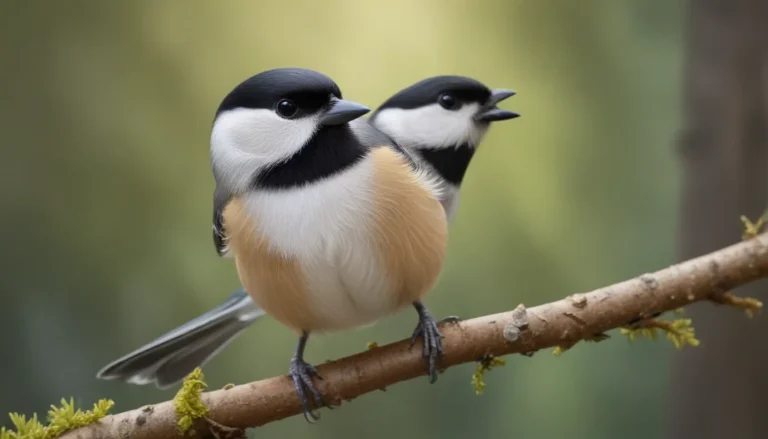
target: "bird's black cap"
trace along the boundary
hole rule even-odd
[[[259,73],[247,79],[238,85],[224,98],[216,112],[216,116],[225,111],[237,108],[272,109],[280,99],[289,99],[295,102],[305,111],[312,112],[327,104],[331,96],[342,99],[342,94],[337,84],[329,77],[316,71],[300,68],[278,68]]]
[[[424,79],[398,92],[378,107],[377,111],[390,108],[412,109],[436,103],[439,96],[443,93],[449,93],[464,102],[476,102],[482,104],[491,96],[492,91],[482,83],[474,79],[462,76],[444,75]]]

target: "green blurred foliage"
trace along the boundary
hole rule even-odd
[[[172,398],[173,392],[93,379],[99,367],[213,306],[239,285],[232,262],[215,256],[210,230],[213,181],[210,175],[208,141],[213,112],[229,88],[254,73],[281,65],[318,69],[336,79],[347,97],[375,107],[392,93],[424,77],[450,73],[473,76],[492,87],[514,88],[519,94],[503,104],[524,116],[493,127],[467,175],[460,210],[453,224],[446,271],[427,302],[434,314],[469,317],[543,302],[617,281],[673,262],[678,178],[674,147],[680,120],[680,74],[683,51],[682,1],[651,1],[393,0],[386,2],[129,1],[7,1],[0,2],[0,132],[3,136],[0,169],[1,352],[0,411],[42,412],[65,395],[87,406],[99,398],[114,398],[117,411]],[[442,437],[546,437],[635,438],[660,437],[666,421],[667,357],[674,354],[670,343],[641,341],[631,344],[617,334],[601,344],[581,344],[558,358],[542,351],[532,358],[516,356],[486,375],[487,389],[479,398],[470,384],[473,364],[448,370],[434,386],[424,378],[366,396],[329,413],[314,427],[298,416],[254,431],[253,437]],[[213,388],[286,373],[296,338],[267,317],[237,339],[204,369]],[[367,341],[388,342],[410,335],[416,315],[406,311],[371,328],[313,338],[306,358],[318,363],[364,349]]]

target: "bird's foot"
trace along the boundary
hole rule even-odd
[[[289,371],[295,388],[303,407],[305,419],[312,424],[320,418],[310,410],[307,396],[307,392],[311,393],[316,407],[318,408],[325,405],[321,394],[314,384],[312,378],[323,379],[319,374],[315,366],[307,363],[300,357],[295,356],[291,359]]]
[[[438,327],[438,323],[433,318],[424,306],[418,302],[414,305],[419,315],[419,322],[413,333],[411,340],[411,347],[415,344],[417,338],[422,336],[423,344],[423,356],[428,360],[428,371],[430,379],[430,383],[434,383],[437,379],[437,358],[443,356],[442,338],[443,336]],[[448,320],[454,320],[450,316]]]

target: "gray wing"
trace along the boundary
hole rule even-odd
[[[163,389],[178,383],[196,367],[202,366],[252,323],[265,314],[251,299],[249,295],[241,288],[215,308],[172,330],[153,341],[112,362],[100,370],[95,377],[100,379],[115,380],[141,385],[155,382],[158,388]]]
[[[214,192],[213,221],[213,239],[217,253],[221,256],[226,256],[228,250],[226,244],[226,234],[223,223],[223,211],[227,204],[231,198],[231,194],[220,186],[218,184]]]

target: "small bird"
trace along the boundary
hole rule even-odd
[[[314,366],[304,360],[305,347],[311,333],[346,330],[369,324],[413,305],[419,317],[413,338],[421,337],[430,377],[436,379],[436,360],[442,354],[441,335],[436,323],[422,301],[440,276],[447,247],[447,218],[437,196],[439,189],[408,153],[360,117],[370,111],[366,106],[343,99],[338,85],[326,75],[308,69],[284,68],[257,73],[234,88],[223,100],[216,113],[211,134],[211,162],[215,183],[213,225],[214,241],[220,255],[232,255],[241,284],[256,304],[272,317],[297,333],[299,340],[288,370],[309,422],[317,419],[309,408],[309,395],[318,407],[326,405],[312,378],[321,378]]]
[[[459,190],[465,173],[474,154],[492,122],[516,118],[520,114],[497,108],[498,103],[516,93],[512,90],[500,89],[492,90],[475,79],[459,76],[437,76],[422,80],[400,91],[385,101],[373,114],[369,120],[373,125],[405,148],[432,176],[442,190],[439,197],[449,221],[453,218],[458,204]],[[101,379],[115,379],[138,385],[155,383],[158,388],[165,389],[177,383],[197,366],[202,366],[219,352],[240,333],[265,313],[241,287],[214,309],[174,329],[155,340],[112,362],[99,371],[97,377]],[[216,233],[217,249],[224,248]]]
[[[507,120],[519,117],[518,113],[498,108],[496,104],[516,94],[514,90],[500,89],[492,90],[477,80],[461,76],[437,76],[422,80],[398,92],[378,107],[369,120],[376,127],[412,153],[420,162],[425,163],[440,183],[441,197],[449,221],[454,217],[458,204],[460,187],[471,160],[493,121]]]

